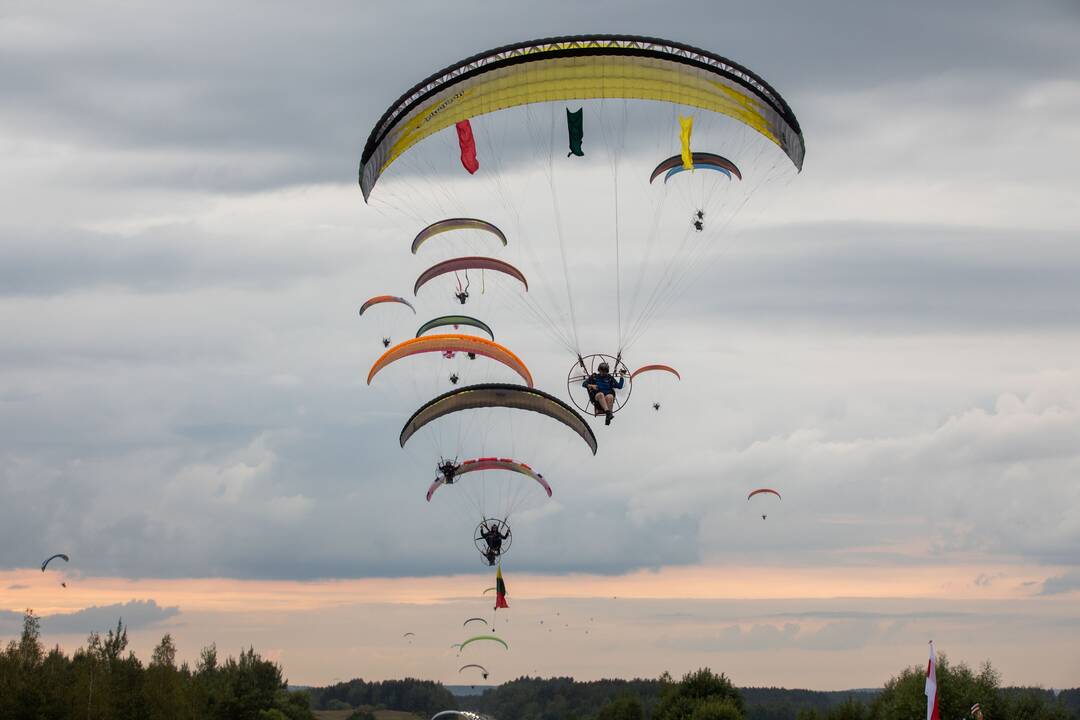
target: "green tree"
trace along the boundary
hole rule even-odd
[[[731,698],[710,697],[701,701],[694,708],[690,716],[691,720],[742,720],[743,714]]]
[[[976,675],[966,664],[952,665],[944,654],[939,654],[936,671],[939,697],[939,709],[942,718],[963,718],[968,716],[971,706],[978,701],[987,720],[1004,719],[999,692],[1000,677],[989,662],[984,663]],[[870,712],[874,720],[909,720],[913,717],[926,717],[925,667],[910,667],[886,683],[884,690],[871,702]]]
[[[597,714],[596,720],[644,720],[644,708],[640,700],[632,695],[623,695],[606,704]]]
[[[1002,704],[1006,712],[1002,717],[1006,717],[1010,720],[1068,720],[1070,716],[1068,711],[1060,700],[1048,700],[1046,692],[1030,688],[1019,688],[1010,690],[1005,696]],[[987,716],[987,720],[995,720],[991,717]]]
[[[687,673],[679,683],[664,683],[661,698],[653,713],[653,720],[737,720],[741,720],[746,712],[741,694],[724,674],[716,675],[707,667],[692,673]],[[699,711],[701,715],[695,715]]]
[[[314,720],[307,693],[290,693],[279,666],[262,658],[249,648],[238,657],[219,663],[214,645],[203,649],[195,674],[186,664],[176,667],[177,649],[170,635],[165,635],[154,651],[146,668],[128,648],[127,631],[121,620],[103,636],[91,632],[84,647],[76,649],[70,659],[57,647],[45,654],[40,637],[40,621],[30,609],[24,615],[20,640],[10,642],[0,653],[0,720],[63,720],[89,718],[107,720]]]
[[[868,715],[868,708],[862,703],[849,696],[844,702],[830,709],[825,716],[825,720],[869,720]]]
[[[177,649],[170,634],[165,634],[152,652],[151,661],[145,673],[144,691],[150,720],[178,720],[185,715],[182,703],[182,679],[175,661]]]

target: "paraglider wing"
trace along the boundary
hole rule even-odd
[[[517,385],[498,383],[483,383],[455,389],[441,395],[426,403],[413,414],[404,425],[399,436],[399,443],[402,448],[416,432],[432,421],[458,411],[487,407],[504,407],[535,412],[548,416],[572,429],[587,443],[593,454],[597,453],[597,440],[590,426],[580,414],[564,402],[553,396],[534,388]]]
[[[411,632],[405,632],[402,637],[408,637],[415,636],[415,633]]]
[[[798,121],[784,99],[767,82],[748,69],[721,56],[687,45],[654,38],[625,35],[579,35],[535,40],[501,47],[473,56],[437,72],[408,90],[385,112],[370,133],[362,154],[358,179],[366,201],[384,169],[415,144],[452,125],[486,113],[537,102],[554,102],[575,99],[631,98],[687,105],[727,115],[756,131],[780,147],[798,170],[802,167],[806,148]]]
[[[474,218],[449,218],[432,223],[419,232],[412,242],[411,251],[415,255],[420,246],[429,239],[439,234],[455,230],[469,229],[486,231],[499,239],[504,247],[507,245],[507,239],[502,231],[493,224],[483,220]]]
[[[719,172],[725,175],[730,179],[732,178],[732,173],[725,168],[720,167],[708,164],[695,165],[695,169],[707,169]],[[671,177],[685,171],[685,167],[679,166],[668,171],[665,175],[664,183],[666,184]]]
[[[434,278],[451,272],[474,269],[490,270],[502,273],[512,277],[520,281],[528,292],[528,283],[523,273],[508,263],[494,258],[478,256],[454,258],[438,263],[424,271],[417,279],[414,285],[414,295],[416,295],[421,287]]]
[[[733,162],[717,154],[702,152],[694,152],[692,155],[694,168],[707,167],[725,172],[729,178],[733,175],[742,180],[741,171]],[[678,172],[686,170],[683,164],[683,158],[681,154],[672,156],[659,163],[650,175],[650,184],[661,174],[668,173],[665,178],[665,183],[672,174],[672,170]]]
[[[772,494],[781,499],[781,494],[777,491],[773,489],[769,488],[760,488],[750,492],[747,497],[748,502],[752,497],[761,494]]]
[[[459,668],[459,674],[463,671],[468,668],[476,668],[480,670],[485,678],[488,676],[488,670],[484,667],[478,664],[466,664]]]
[[[500,469],[519,473],[532,479],[542,486],[548,497],[552,497],[552,489],[543,476],[524,463],[507,458],[486,457],[463,461],[456,474],[459,476],[466,473],[471,472]]]
[[[369,385],[376,374],[388,365],[403,358],[418,354],[432,352],[465,352],[484,356],[501,363],[517,373],[531,389],[533,382],[532,375],[521,359],[507,348],[497,343],[474,336],[455,334],[440,334],[409,339],[390,348],[379,357],[371,367],[367,379]]]
[[[403,304],[411,309],[415,313],[415,308],[410,302],[403,298],[395,296],[385,295],[373,297],[363,303],[358,313],[362,316],[366,310],[375,305],[390,302]]]
[[[469,645],[475,642],[479,642],[483,641],[490,642],[495,642],[501,645],[508,650],[509,648],[508,644],[502,639],[493,635],[479,635],[465,640],[461,645],[462,650]]]
[[[485,595],[496,590],[496,587],[491,587],[487,588],[483,591],[482,595]]]
[[[544,490],[548,497],[552,497],[552,490],[549,484],[542,476],[527,465],[508,458],[487,457],[462,461],[455,472],[455,478],[459,478],[463,475],[472,472],[491,470],[505,470],[522,474],[536,481]],[[441,477],[433,482],[427,493],[427,498],[429,502],[437,489],[446,483]]]
[[[425,333],[436,328],[451,326],[467,326],[476,328],[488,334],[490,339],[494,342],[494,336],[492,331],[487,324],[473,317],[462,315],[447,315],[432,319],[426,322],[417,330],[416,337],[419,337]]]
[[[467,626],[471,622],[478,621],[484,623],[486,626],[488,623],[485,618],[478,617],[470,618],[463,622],[463,626]]]
[[[62,559],[66,562],[69,562],[69,558],[67,554],[59,553],[51,556],[41,563],[41,571],[45,572],[46,568],[51,561],[58,558]]]
[[[446,483],[444,478],[440,477],[433,482],[429,488],[426,494],[426,499],[429,503],[433,495],[438,488]]]
[[[680,380],[681,380],[681,376],[678,371],[668,365],[656,364],[649,364],[638,368],[631,373],[631,380],[632,380],[642,373],[656,371],[665,371],[670,373]]]

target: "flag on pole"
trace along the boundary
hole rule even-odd
[[[509,606],[506,599],[506,594],[507,592],[501,571],[501,561],[498,566],[496,580],[496,599],[495,610],[502,608],[508,608]]]
[[[939,701],[936,672],[936,656],[933,641],[930,641],[930,655],[927,669],[924,693],[927,699],[927,711],[926,720],[940,720]]]

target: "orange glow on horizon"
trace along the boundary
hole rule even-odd
[[[900,568],[835,567],[831,568],[728,567],[695,566],[636,572],[620,576],[515,574],[511,568],[506,574],[511,596],[521,599],[617,597],[637,599],[747,599],[906,598],[1001,599],[1030,597],[1044,578],[1058,571],[1054,568],[1033,568],[1023,565],[990,567],[973,565]],[[179,606],[185,611],[246,612],[263,610],[294,611],[367,603],[433,604],[468,597],[467,589],[475,587],[477,595],[494,581],[486,574],[423,577],[344,579],[302,581],[217,578],[164,579],[150,578],[136,580],[111,577],[81,577],[28,569],[0,572],[0,607],[18,612],[30,606],[41,615],[71,612],[87,607],[152,599],[162,606]],[[974,580],[982,575],[996,578],[990,586],[979,586]],[[60,588],[62,578],[69,587]]]

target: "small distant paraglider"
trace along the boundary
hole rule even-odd
[[[69,556],[63,553],[59,553],[51,556],[43,561],[41,565],[41,570],[44,574],[49,563],[56,559],[61,559],[65,562],[69,562]],[[61,581],[61,587],[65,588],[67,587],[66,582]]]
[[[379,295],[366,300],[358,310],[361,317],[374,306],[383,306],[374,314],[378,316],[378,334],[385,349],[391,345],[391,336],[390,329],[395,323],[395,313],[385,313],[383,308],[408,307],[415,316],[416,311],[413,305],[404,298],[390,295]]]
[[[632,381],[637,379],[641,374],[659,371],[668,374],[681,382],[681,376],[677,370],[669,365],[659,364],[648,364],[634,370],[630,377]],[[654,411],[659,412],[662,406],[658,399],[651,404]]]
[[[482,676],[485,680],[489,677],[489,673],[487,669],[482,666],[478,664],[467,664],[460,667],[459,670],[459,674],[463,671],[468,668],[476,668],[482,672]]]
[[[782,499],[779,492],[770,488],[759,488],[750,492],[747,497],[748,503],[753,497],[764,494],[771,494],[776,496],[778,500]],[[766,512],[761,514],[762,520],[766,520],[767,516]]]

